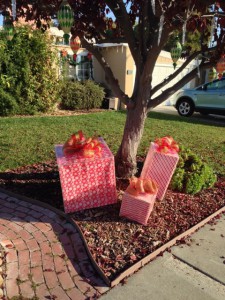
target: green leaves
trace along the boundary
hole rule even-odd
[[[47,112],[57,101],[58,82],[57,79],[57,61],[56,54],[51,47],[51,40],[47,33],[43,33],[39,30],[34,30],[28,26],[21,27],[18,27],[12,41],[8,42],[3,37],[0,44],[0,87],[13,97],[18,105],[17,114],[34,114],[40,112]],[[15,109],[11,113],[15,113]]]
[[[195,154],[189,149],[182,147],[179,155],[180,159],[176,170],[173,176],[171,183],[171,189],[191,194],[195,194],[199,192],[203,189],[213,186],[217,179],[211,167],[210,167],[204,162],[203,162],[201,158]]]
[[[17,104],[15,99],[12,95],[8,93],[0,87],[0,116],[9,116],[17,113],[18,111],[18,104]]]
[[[59,93],[59,97],[61,100],[61,106],[63,109],[74,110],[85,109],[87,110],[95,108],[100,108],[102,104],[102,102],[104,98],[104,92],[102,87],[101,87],[93,81],[89,80],[84,81],[84,82],[64,80],[61,84],[60,92]]]

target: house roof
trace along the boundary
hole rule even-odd
[[[104,48],[117,47],[128,47],[128,43],[103,43],[101,44],[96,44],[94,45],[100,48]],[[165,59],[167,62],[168,64],[168,61],[172,61],[170,52],[163,50],[162,49],[159,56],[161,59]],[[179,59],[178,62],[183,62],[183,59]],[[191,62],[190,65],[195,64],[195,62]]]
[[[123,46],[128,47],[128,43],[103,43],[101,44],[95,44],[95,46],[104,48],[111,47],[116,47],[121,46],[121,47]],[[170,52],[162,50],[160,54],[160,56],[167,58],[168,58],[172,59],[171,58]]]
[[[95,44],[95,46],[104,48],[111,47],[125,46],[128,47],[128,44],[126,43],[103,43],[101,44]]]
[[[57,27],[50,27],[49,30],[51,35],[53,35],[59,37],[63,37],[64,33],[64,31],[63,30],[59,30]]]

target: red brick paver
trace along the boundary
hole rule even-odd
[[[84,245],[77,230],[63,215],[51,210],[28,201],[21,200],[17,198],[9,196],[5,192],[0,192],[0,243],[6,250],[7,254],[6,258],[7,270],[4,287],[5,297],[9,299],[20,295],[29,299],[36,297],[41,300],[53,298],[67,300],[77,300],[96,299],[109,289],[104,283],[94,270],[86,252]]]

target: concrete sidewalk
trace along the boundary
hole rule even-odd
[[[130,277],[124,285],[120,284],[101,297],[101,300],[177,300],[225,300],[225,217],[224,213],[218,221],[207,224],[189,238],[187,243],[178,245],[172,247],[170,252],[165,252],[163,256],[156,259],[145,266],[135,274]]]

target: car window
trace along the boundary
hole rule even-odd
[[[214,90],[221,89],[225,89],[225,81],[223,78],[222,80],[218,80],[208,83],[205,85],[207,91],[208,90]]]
[[[219,81],[218,84],[218,89],[225,89],[225,81],[223,80],[224,81]]]
[[[207,90],[217,90],[219,87],[219,81],[215,81],[217,82],[212,82],[207,84],[206,87]]]

